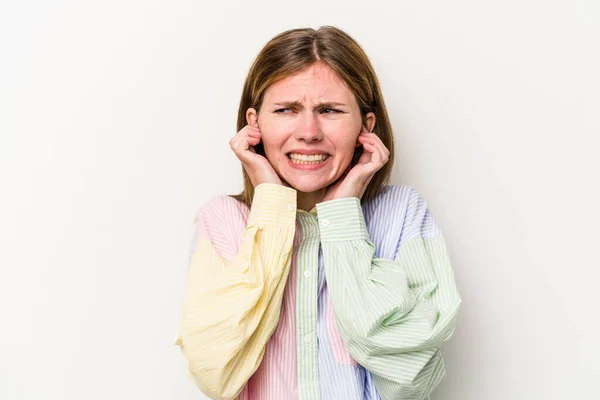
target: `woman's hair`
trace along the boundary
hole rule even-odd
[[[237,132],[247,125],[246,112],[248,108],[255,108],[259,114],[266,89],[276,82],[303,71],[317,62],[327,65],[335,72],[354,94],[362,116],[363,124],[367,113],[373,112],[377,118],[373,132],[379,137],[390,152],[389,161],[374,174],[360,201],[365,203],[374,197],[388,181],[392,170],[394,157],[394,143],[392,130],[377,76],[366,54],[357,42],[349,35],[340,29],[332,26],[323,26],[316,30],[309,28],[292,29],[278,34],[267,43],[253,62],[245,81],[238,111]],[[254,194],[254,187],[244,168],[242,166],[244,188],[241,194],[231,196],[250,207]],[[357,163],[363,148],[361,146],[356,148],[352,161],[352,166]],[[265,155],[262,141],[255,148],[257,154]]]

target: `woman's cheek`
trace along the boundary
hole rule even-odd
[[[275,140],[285,141],[288,136],[294,132],[296,125],[291,121],[287,121],[283,120],[274,122],[269,125],[269,132],[271,136]]]
[[[342,132],[346,131],[348,128],[348,124],[344,123],[345,122],[341,120],[329,119],[331,120],[325,119],[324,119],[320,121],[320,123],[321,127],[327,132],[334,133],[338,135]]]
[[[335,132],[337,137],[341,138],[345,138],[346,140],[355,141],[360,133],[361,128],[360,123],[355,123],[355,121],[346,119],[341,120],[337,120],[327,121],[330,123],[329,128],[331,132]]]
[[[272,122],[264,123],[260,126],[261,135],[266,146],[266,143],[275,144],[279,142],[283,136],[284,128],[281,124],[276,123]]]

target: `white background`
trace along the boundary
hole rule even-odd
[[[185,376],[183,357],[173,342],[187,270],[187,255],[195,209],[213,195],[236,193],[241,189],[241,167],[229,148],[243,81],[254,56],[273,35],[290,28],[332,24],[346,30],[364,47],[379,75],[397,140],[397,159],[393,182],[410,184],[426,198],[446,237],[463,301],[458,328],[444,351],[447,375],[432,397],[436,400],[600,399],[599,261],[600,29],[600,10],[597,1],[322,1],[279,2],[271,1],[63,1],[3,1],[0,10],[0,400],[200,399],[200,392]]]

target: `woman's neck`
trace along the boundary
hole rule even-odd
[[[317,203],[321,202],[326,192],[327,188],[323,188],[313,192],[302,192],[296,189],[297,193],[297,208],[309,212],[314,208]],[[287,187],[292,187],[289,183],[282,179],[282,184]]]
[[[326,188],[325,188],[312,192],[305,192],[297,191],[297,208],[305,211],[309,211],[313,209],[317,203],[321,202],[321,201],[325,194]]]

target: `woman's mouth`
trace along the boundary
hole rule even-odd
[[[330,163],[330,158],[329,154],[321,153],[323,154],[314,154],[310,155],[295,153],[288,153],[287,156],[288,162],[290,167],[297,170],[308,171],[315,171],[320,169],[324,167]]]
[[[300,165],[315,165],[320,164],[324,162],[329,158],[329,154],[320,154],[308,155],[296,153],[288,153],[287,156],[293,164]]]

